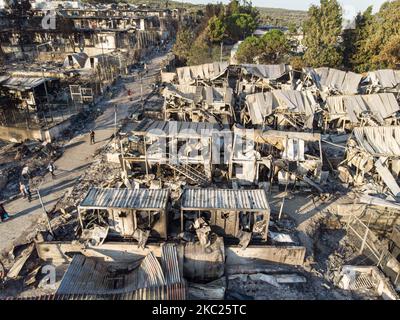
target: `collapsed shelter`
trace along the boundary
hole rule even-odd
[[[163,91],[164,100],[164,120],[188,121],[199,122],[203,121],[207,122],[228,124],[233,122],[235,118],[235,101],[232,89],[227,87],[220,88],[205,86],[175,85],[177,86],[169,86]]]
[[[379,93],[379,94],[344,96],[332,96],[327,98],[326,103],[327,108],[325,118],[326,124],[330,124],[334,123],[335,127],[344,127],[349,123],[352,125],[369,125],[373,126],[382,125],[390,125],[397,124],[397,119],[400,108],[399,104],[394,94],[390,93]]]
[[[356,169],[355,174],[350,172],[346,173],[345,169],[342,169],[343,175],[342,180],[353,183],[357,185],[363,184],[367,181],[371,179],[379,184],[382,182],[390,191],[394,197],[400,196],[400,188],[398,184],[400,171],[400,126],[380,126],[378,127],[359,127],[354,129],[352,136],[348,141],[346,159],[347,163],[351,169]]]
[[[134,124],[129,142],[128,151],[124,153],[123,160],[129,168],[131,163],[144,163],[147,174],[150,168],[159,165],[164,165],[179,173],[184,175],[192,181],[196,183],[207,183],[211,179],[213,167],[213,159],[220,157],[220,138],[226,134],[230,135],[230,131],[225,131],[217,124],[202,122],[155,121],[149,119],[145,119],[139,123]]]
[[[254,64],[243,64],[239,66],[238,93],[244,93],[249,94],[262,91],[262,92],[277,89],[290,89],[291,87],[290,82],[288,86],[287,84],[292,78],[290,66],[283,64],[270,65]]]
[[[246,96],[246,100],[245,107],[242,113],[242,120],[244,125],[251,124],[255,126],[267,126],[282,128],[289,126],[293,127],[297,129],[304,128],[313,129],[314,116],[319,106],[311,91],[279,90],[268,92],[251,94]]]
[[[323,98],[334,94],[351,95],[359,93],[359,87],[362,79],[362,75],[351,72],[347,72],[331,68],[324,67],[320,68],[304,68],[303,70],[306,86],[315,86],[316,90],[318,90]]]
[[[241,183],[248,184],[264,182],[271,183],[277,178],[280,184],[287,184],[296,182],[310,184],[315,186],[322,181],[322,170],[323,160],[320,134],[297,132],[268,130],[264,131],[260,130],[253,131],[234,128],[234,140],[229,170],[229,177],[236,180]]]
[[[191,66],[179,68],[176,69],[179,84],[222,84],[221,79],[227,72],[229,66],[228,62],[213,62],[215,63],[206,64],[195,66]]]

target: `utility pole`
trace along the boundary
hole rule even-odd
[[[42,73],[42,75],[44,82],[44,87],[46,96],[47,106],[48,108],[49,106],[49,98],[47,85],[43,67],[39,62]],[[39,49],[37,49],[41,46],[48,45],[46,44],[51,44],[51,40],[50,42],[45,43],[37,45],[36,46],[37,56],[39,59]],[[44,115],[46,124],[47,124],[47,122],[46,115],[45,117]]]
[[[114,108],[114,126],[115,124],[114,129],[114,138],[116,137],[117,133],[117,106],[115,103]]]
[[[221,41],[221,45],[220,56],[220,61],[222,64],[223,54],[223,41]]]

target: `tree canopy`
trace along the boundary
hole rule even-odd
[[[312,5],[309,9],[308,13],[309,17],[304,24],[303,28],[304,32],[304,43],[307,48],[304,57],[305,62],[310,66],[319,67],[325,66],[328,67],[338,67],[342,65],[343,55],[340,39],[342,32],[342,9],[337,0],[321,0],[320,6]]]

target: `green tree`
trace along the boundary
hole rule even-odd
[[[188,65],[197,65],[214,62],[213,61],[213,57],[214,59],[212,46],[209,42],[208,39],[207,32],[202,32],[199,36],[194,42],[191,46],[187,61]]]
[[[370,37],[371,26],[374,24],[374,16],[372,13],[373,7],[371,6],[362,13],[358,13],[355,19],[355,30],[346,30],[343,36],[344,38],[344,56],[345,66],[358,72],[364,72],[368,70],[372,58],[372,54],[366,45],[369,37]]]
[[[225,38],[226,30],[226,26],[222,20],[217,17],[212,17],[209,21],[208,23],[207,32],[209,39],[213,42],[220,42]]]
[[[261,56],[260,63],[269,64],[275,64],[285,62],[288,54],[289,54],[290,48],[289,42],[286,36],[282,31],[278,30],[271,30],[264,35],[261,40],[263,48],[263,52]]]
[[[254,36],[250,36],[245,39],[239,46],[236,56],[238,63],[255,63],[255,58],[259,57],[263,52],[264,48],[262,39],[259,38]]]
[[[232,40],[237,41],[243,39],[247,36],[253,33],[257,27],[257,23],[251,15],[247,14],[234,14],[226,18],[227,28],[227,32],[229,36]]]
[[[369,59],[370,56],[370,63],[365,63],[365,69],[368,70],[382,68],[388,68],[393,66],[393,62],[396,61],[396,57],[391,57],[392,54],[396,54],[396,44],[394,38],[397,39],[400,34],[400,0],[399,0],[385,2],[375,17],[373,23],[368,25],[367,30],[368,38],[363,43],[361,47],[361,52],[366,54]]]
[[[341,46],[339,42],[342,31],[342,9],[337,0],[320,0],[320,6],[312,5],[308,12],[308,18],[303,27],[304,33],[304,43],[307,48],[304,57],[306,64],[310,66],[319,67],[323,66],[330,67],[341,67],[343,59]]]
[[[195,36],[194,36],[193,32],[188,29],[180,29],[177,35],[176,41],[172,50],[174,54],[182,63],[186,63],[189,57],[192,45],[195,40]]]

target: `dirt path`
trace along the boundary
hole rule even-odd
[[[47,174],[44,178],[39,188],[40,192],[45,208],[49,211],[55,206],[58,201],[67,191],[73,187],[77,179],[83,175],[85,171],[91,164],[93,160],[93,156],[95,152],[109,142],[115,131],[115,111],[114,104],[117,104],[117,122],[127,118],[135,109],[140,101],[140,84],[135,76],[135,81],[131,83],[127,82],[117,85],[118,89],[116,97],[111,100],[100,103],[97,107],[101,107],[105,111],[92,123],[88,124],[85,133],[75,137],[65,146],[65,150],[63,156],[55,162],[56,170],[56,176],[53,180],[51,175]],[[0,257],[8,253],[13,247],[24,243],[34,235],[41,219],[45,216],[36,192],[33,192],[33,199],[31,203],[24,199],[19,198],[7,204],[6,208],[10,214],[11,219],[5,223],[0,223]],[[143,91],[144,97],[151,92],[152,75],[156,74],[165,55],[165,53],[152,59],[148,66],[148,72],[149,76],[144,78],[143,83]],[[96,143],[90,146],[88,133],[93,128],[96,133]],[[133,90],[133,102],[126,98],[127,94],[125,88]]]

